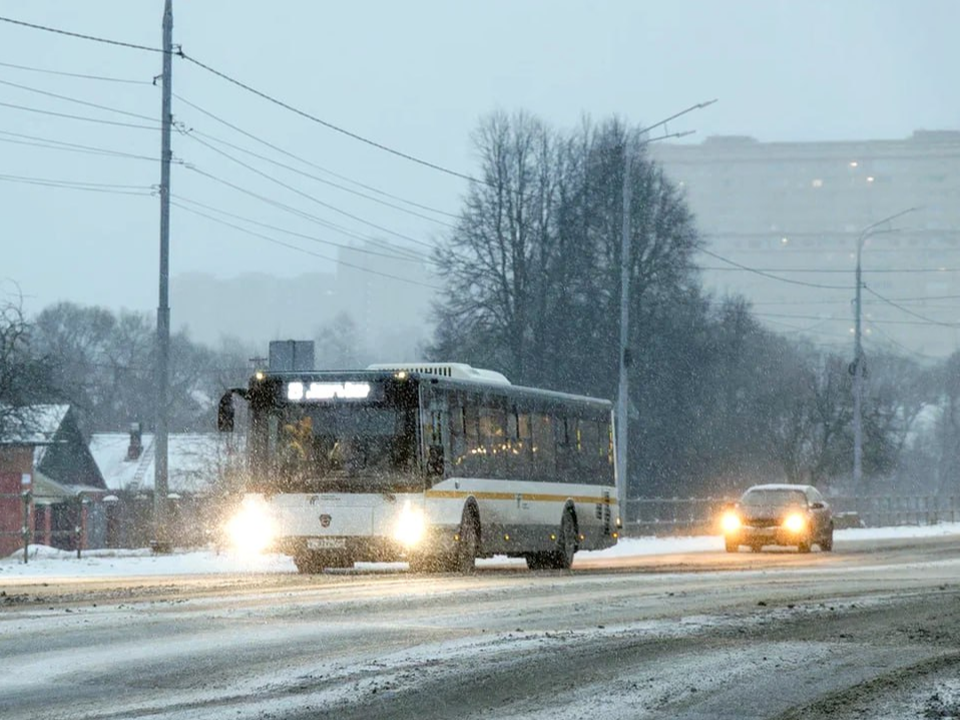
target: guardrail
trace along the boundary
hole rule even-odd
[[[836,496],[827,498],[837,520],[846,527],[877,527],[931,525],[943,522],[960,522],[960,495],[919,495],[915,496]],[[692,534],[714,534],[718,533],[717,522],[727,504],[735,502],[737,498],[713,497],[696,498],[642,498],[628,500],[624,534],[628,536]]]

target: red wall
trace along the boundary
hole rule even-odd
[[[22,539],[20,535],[23,519],[23,507],[21,495],[22,490],[31,488],[23,485],[21,479],[23,474],[30,475],[32,471],[33,449],[28,447],[0,447],[0,556],[5,557],[22,548]],[[32,514],[29,521],[32,526]]]

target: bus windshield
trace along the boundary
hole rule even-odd
[[[289,405],[269,416],[267,424],[267,456],[275,490],[283,492],[365,491],[376,492],[395,492],[420,488],[416,466],[416,410],[378,405],[351,404],[321,405]]]

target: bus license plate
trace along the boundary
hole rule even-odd
[[[307,548],[313,550],[338,549],[345,549],[345,538],[311,538],[307,540]]]

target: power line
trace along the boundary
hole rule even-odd
[[[831,268],[827,269],[807,268],[753,268],[701,266],[700,270],[719,271],[724,272],[728,271],[733,272],[744,270],[764,272],[810,273],[815,274],[851,274],[854,269],[841,269]],[[960,272],[960,268],[937,267],[939,268],[909,268],[887,269],[869,269],[869,274],[900,274],[923,273],[956,272]]]
[[[25,140],[15,140],[0,138],[2,142],[26,145],[50,149],[124,158],[144,160],[158,162],[158,158],[140,155],[104,148],[90,146],[23,134],[4,131],[0,131],[0,135],[5,135]]]
[[[329,261],[364,272],[413,285],[435,290],[442,290],[442,288],[413,280],[373,270],[299,247],[276,239],[258,232],[250,230],[188,207],[174,201],[173,205],[185,211],[252,236],[260,238],[269,242],[298,252]]]
[[[94,183],[86,182],[3,174],[0,174],[0,181],[79,190],[130,195],[151,195],[154,191],[153,186],[144,186],[121,184]]]
[[[865,290],[884,302],[915,318],[925,321],[925,323],[944,327],[959,327],[960,323],[949,323],[937,321],[915,312],[874,291],[868,286],[864,284],[863,286]]]
[[[261,227],[322,244],[370,255],[401,261],[422,263],[419,259],[407,256],[383,253],[331,241],[264,223],[242,216],[175,194],[171,196],[182,202],[186,202],[192,205]]]
[[[912,354],[918,357],[931,360],[939,360],[939,358],[924,354],[907,347],[893,338],[880,327],[878,327],[874,321],[867,319],[867,323],[871,325],[880,335],[893,345],[910,354]]]
[[[184,163],[183,167],[211,180],[296,216],[355,239],[363,240],[383,247],[384,243],[373,238],[355,233],[348,229],[294,207],[259,194],[199,168],[195,165],[190,163]],[[411,249],[387,246],[415,257],[423,258],[423,255]]]
[[[336,178],[383,196],[428,211],[453,218],[458,219],[458,215],[395,195],[330,170],[322,166],[307,160],[253,134],[222,118],[179,95],[174,93],[175,97],[181,102],[214,120],[243,135],[281,154]],[[268,158],[259,155],[249,150],[230,143],[204,132],[190,129],[190,132],[194,132],[213,141],[221,143],[238,150],[284,167],[288,167]],[[322,182],[326,182],[349,192],[355,192],[334,183],[307,175]]]
[[[0,80],[0,84],[6,85],[30,92],[74,103],[107,111],[142,120],[153,121],[154,119],[148,116],[78,99],[68,96],[50,92],[7,81]]]
[[[291,105],[234,78],[180,51],[181,58],[234,85],[269,102],[320,125],[358,141],[425,167],[456,177],[481,184],[489,184],[470,175],[453,170],[395,149],[365,137],[329,122]]]
[[[163,49],[88,35],[18,20],[6,17],[0,16],[0,21],[15,25],[80,39],[127,48],[164,54]]]
[[[152,126],[121,122],[57,112],[15,104],[0,102],[0,106],[35,113],[63,118],[114,126],[138,129],[145,129],[155,131],[160,130],[159,126]]]
[[[257,153],[206,133],[192,129],[182,130],[183,135],[197,135],[247,154],[259,159],[320,183],[339,189],[343,191],[410,215],[450,228],[456,227],[449,223],[413,210],[408,209],[344,186],[326,179]]]
[[[433,245],[369,221],[361,217],[343,210],[331,204],[321,200],[250,165],[219,149],[197,137],[191,136],[193,140],[260,176],[300,196],[337,213],[361,223],[432,250],[435,249]]]
[[[724,257],[705,249],[701,249],[700,252],[738,268],[771,279],[790,284],[824,289],[853,290],[853,287],[847,286],[830,285],[800,281],[769,274],[768,272],[746,266]]]
[[[851,322],[849,319],[840,317],[836,318],[824,318],[814,315],[780,314],[782,313],[751,313],[758,317],[767,317],[812,320],[821,320],[824,322],[843,322],[847,323]],[[897,320],[869,320],[872,322],[888,325],[928,326],[933,325],[940,326],[955,327],[960,326],[960,323],[944,323],[924,318],[925,319],[919,321]]]
[[[255,88],[184,53],[181,47],[171,51],[187,61],[227,82],[267,101],[324,127],[371,146],[409,161],[458,178],[482,184],[489,184],[472,176],[422,159],[370,139],[320,118]],[[12,24],[71,37],[100,43],[163,54],[163,49],[73,32],[51,27],[15,20],[11,18],[0,16],[0,21]]]
[[[0,62],[0,66],[27,71],[81,79],[93,80],[126,84],[149,85],[153,86],[153,83],[148,81],[86,74],[67,72],[21,65],[4,62]]]

